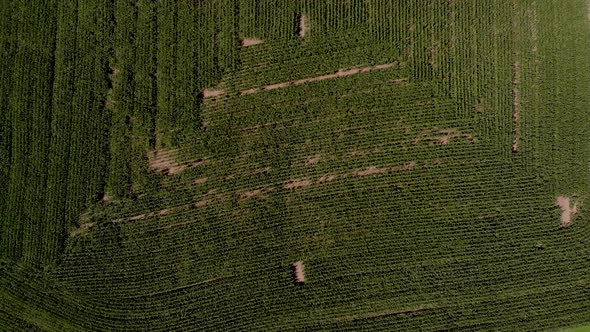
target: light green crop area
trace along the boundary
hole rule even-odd
[[[590,93],[590,6],[586,0],[107,0],[11,0],[0,6],[0,266],[0,330],[85,331],[383,331],[560,330],[590,322]],[[297,285],[293,266],[303,262],[305,282]]]

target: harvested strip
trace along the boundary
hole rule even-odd
[[[291,86],[295,86],[313,82],[318,82],[320,81],[338,78],[354,75],[361,73],[368,73],[374,71],[387,69],[391,68],[396,64],[384,64],[370,67],[358,68],[354,68],[339,70],[335,73],[309,78],[293,81],[275,84],[263,87],[258,91],[267,91],[274,90]]]
[[[89,232],[89,230],[95,226],[97,224],[94,222],[89,222],[85,223],[81,223],[79,227],[75,228],[71,231],[70,232],[70,236],[74,236],[83,235]]]
[[[255,175],[268,173],[273,169],[270,167],[262,167],[264,168],[259,168],[253,171],[252,175]]]
[[[198,185],[205,184],[208,180],[208,178],[206,177],[202,178],[200,178],[193,181],[192,183],[196,185]]]
[[[217,97],[224,94],[225,93],[224,90],[217,90],[209,89],[205,89],[203,92],[203,98],[210,98]]]
[[[207,164],[208,164],[208,160],[200,160],[193,162],[189,162],[181,164],[176,160],[177,152],[176,150],[158,150],[148,153],[149,167],[154,171],[163,173],[167,175],[174,175],[179,173],[189,168],[192,168]]]
[[[216,190],[212,190],[203,195],[203,199],[197,202],[187,204],[183,205],[152,212],[142,214],[130,217],[112,220],[113,223],[119,223],[123,222],[143,220],[164,216],[183,211],[189,210],[195,208],[202,208],[207,206],[210,202],[209,198],[216,192]]]
[[[306,179],[300,180],[293,179],[288,181],[283,185],[283,188],[288,189],[293,189],[305,187],[309,186],[314,182],[311,180]]]
[[[363,157],[369,155],[369,152],[363,151],[353,151],[348,154],[351,157]]]
[[[318,163],[321,159],[322,158],[318,155],[314,155],[316,156],[311,156],[306,159],[306,164],[309,165],[314,165]]]
[[[383,174],[387,172],[387,168],[380,168],[372,166],[364,170],[358,171],[353,172],[353,175],[356,176],[368,176],[380,174]]]
[[[208,205],[209,201],[207,200],[203,200],[198,202],[197,202],[192,205],[193,206],[199,208],[206,207]]]
[[[301,15],[299,19],[299,24],[298,28],[299,30],[299,36],[300,38],[304,38],[307,32],[308,28],[308,20],[306,15]]]
[[[339,177],[335,175],[326,175],[321,177],[317,180],[318,185],[319,184],[327,182],[330,182],[335,180]]]
[[[239,195],[239,198],[243,200],[244,199],[253,198],[251,197],[261,196],[265,194],[274,190],[274,188],[272,187],[263,187],[265,188],[260,188],[255,190],[243,192]]]
[[[274,84],[258,88],[253,88],[240,91],[239,95],[246,95],[258,93],[264,91],[268,91],[280,89],[293,86],[296,86],[309,83],[322,81],[332,79],[354,75],[361,73],[369,73],[375,71],[390,69],[398,65],[397,63],[391,63],[389,64],[382,64],[373,66],[358,68],[341,69],[334,73],[315,77],[308,78],[292,81]],[[222,89],[208,92],[208,94],[218,96],[224,93]],[[207,98],[207,97],[204,93],[204,97]]]
[[[465,139],[472,143],[476,142],[475,138],[470,134],[464,134],[457,131],[453,129],[447,129],[439,130],[436,129],[432,130],[422,131],[422,136],[417,138],[412,142],[415,144],[426,142],[432,142],[437,143],[443,145],[448,145],[451,141],[461,139]]]
[[[390,170],[395,171],[411,170],[415,168],[417,165],[417,163],[415,162],[411,162],[405,165],[395,167],[391,167]]]
[[[281,187],[288,190],[303,188],[316,184],[320,184],[351,176],[359,177],[373,175],[379,175],[384,174],[389,171],[402,171],[414,169],[418,165],[414,162],[410,162],[404,165],[401,165],[379,168],[372,166],[363,170],[359,170],[349,173],[326,175],[322,176],[316,180],[310,179],[292,179],[285,182],[281,185],[271,185],[253,190],[237,193],[239,199],[243,200],[263,195]],[[218,192],[215,188],[204,194],[201,201],[180,206],[170,208],[158,211],[141,214],[130,217],[117,219],[112,221],[114,223],[143,220],[151,218],[163,216],[195,208],[202,208],[207,206],[211,201],[211,197]],[[227,195],[219,194],[214,198],[221,199],[226,198]]]
[[[264,42],[263,40],[256,38],[252,37],[250,38],[243,38],[241,42],[241,45],[244,47],[248,47],[256,45],[263,44]]]
[[[563,196],[559,196],[556,201],[556,206],[560,207],[562,211],[561,220],[561,226],[566,227],[570,226],[573,220],[578,212],[577,205],[571,206],[570,198]]]
[[[292,267],[294,272],[294,278],[296,283],[299,284],[303,284],[305,281],[304,266],[303,261],[296,261],[298,262],[294,263]]]
[[[516,62],[513,67],[513,76],[514,74],[513,83],[513,96],[514,100],[513,104],[513,120],[514,124],[513,135],[513,140],[512,151],[517,153],[519,149],[520,129],[520,90],[521,76],[520,63]]]

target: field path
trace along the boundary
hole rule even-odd
[[[262,87],[249,89],[240,91],[238,95],[248,95],[266,91],[275,90],[293,86],[333,79],[343,77],[364,73],[368,73],[376,71],[389,69],[395,67],[398,63],[390,63],[388,64],[382,64],[373,66],[361,67],[356,67],[345,69],[341,69],[331,74],[329,74],[297,80],[267,85]],[[208,98],[220,96],[226,93],[224,90],[215,90],[207,89],[203,91],[203,98],[207,99]]]

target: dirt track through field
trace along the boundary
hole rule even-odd
[[[346,69],[340,69],[334,73],[292,81],[273,84],[257,88],[253,88],[240,91],[238,95],[247,95],[259,93],[265,91],[269,91],[316,82],[344,77],[389,69],[395,67],[398,63],[391,63],[387,64],[383,64],[365,67],[357,67]],[[217,97],[225,94],[225,90],[210,90],[208,89],[203,92],[203,97],[207,99],[208,98]]]

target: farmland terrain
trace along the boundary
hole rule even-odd
[[[83,331],[244,331],[555,330],[590,322],[590,119],[590,2],[586,0],[77,0],[5,0],[0,11],[0,330]]]

